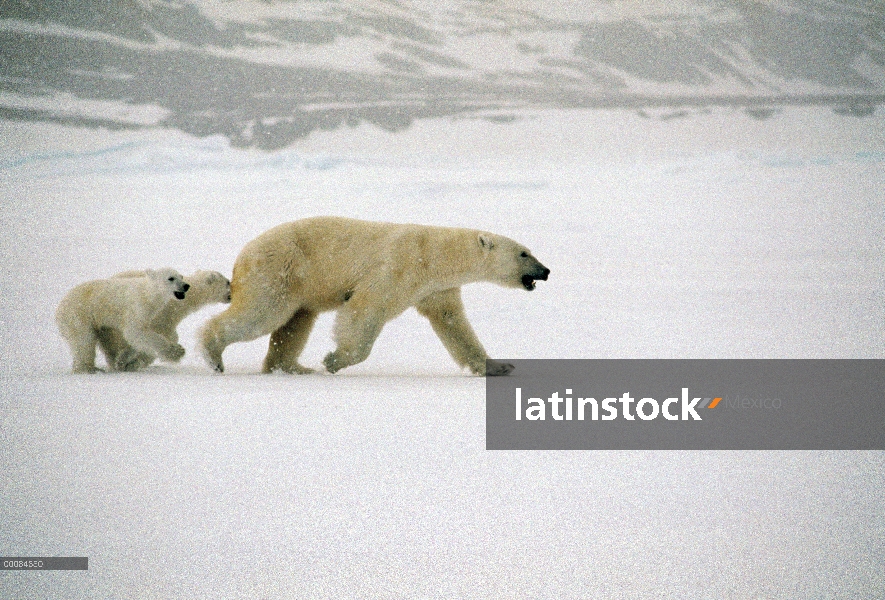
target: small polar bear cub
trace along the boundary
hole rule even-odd
[[[183,301],[190,286],[175,269],[145,270],[145,275],[140,277],[103,279],[86,282],[75,287],[63,298],[56,312],[56,321],[61,334],[69,344],[73,358],[73,373],[89,373],[98,371],[95,365],[96,347],[98,340],[98,331],[103,328],[111,328],[119,330],[126,342],[139,352],[149,353],[175,363],[185,355],[185,349],[166,336],[151,329],[151,322],[168,303]],[[113,370],[119,366],[111,363],[108,367]]]
[[[214,303],[229,303],[231,299],[230,281],[218,271],[201,270],[183,278],[190,287],[184,300],[173,302],[168,302],[151,321],[150,329],[174,342],[178,342],[177,327],[185,318],[205,306]],[[157,359],[155,354],[137,351],[125,340],[121,330],[103,326],[97,332],[98,344],[106,358],[108,365],[115,365],[115,370],[126,371],[134,371],[150,365]],[[114,275],[115,278],[145,277],[146,271],[127,271]]]

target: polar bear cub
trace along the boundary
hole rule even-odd
[[[231,306],[208,322],[201,331],[200,351],[212,369],[223,373],[222,351],[229,345],[271,334],[263,371],[311,372],[297,361],[319,313],[337,310],[335,326],[336,349],[325,357],[323,364],[332,373],[365,360],[384,325],[413,305],[426,318],[456,363],[479,375],[507,375],[514,366],[491,360],[467,320],[459,288],[469,283],[483,281],[533,291],[537,280],[547,280],[550,271],[524,246],[506,237],[479,230],[363,221],[336,217],[316,217],[278,225],[245,245],[233,267]]]
[[[87,373],[97,371],[95,360],[98,331],[105,327],[119,330],[127,343],[137,351],[159,356],[165,360],[176,362],[184,356],[185,349],[166,336],[151,329],[152,320],[170,303],[183,301],[190,286],[175,269],[145,270],[145,275],[140,277],[103,279],[86,282],[75,287],[63,298],[56,312],[56,321],[61,334],[69,344],[73,358],[73,373]],[[108,368],[117,369],[119,365],[110,363]]]
[[[230,281],[218,271],[201,270],[183,278],[190,287],[185,297],[182,301],[168,302],[151,321],[150,329],[174,342],[178,342],[177,327],[186,317],[207,305],[215,303],[229,303],[231,299]],[[157,358],[155,354],[136,351],[125,339],[121,330],[109,327],[102,327],[97,332],[98,344],[106,358],[108,365],[115,365],[117,371],[134,371],[152,364]],[[127,271],[114,275],[114,278],[145,277],[146,271]]]

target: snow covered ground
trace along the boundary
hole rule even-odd
[[[480,228],[511,236],[527,245],[553,272],[533,293],[479,284],[464,289],[466,309],[489,352],[499,358],[884,358],[885,349],[885,114],[847,118],[821,108],[786,108],[764,121],[726,107],[681,118],[620,111],[523,111],[508,124],[480,118],[419,120],[403,132],[389,133],[369,125],[316,133],[274,153],[234,149],[222,138],[195,139],[173,131],[110,132],[24,122],[0,122],[0,466],[0,556],[89,556],[89,572],[7,572],[0,574],[0,598],[380,597],[385,598],[868,598],[885,596],[885,454],[878,452],[489,452],[484,449],[484,381],[459,371],[423,319],[412,310],[387,326],[367,362],[334,375],[264,376],[258,374],[267,339],[228,348],[225,376],[211,375],[194,352],[195,330],[218,306],[193,315],[179,329],[188,353],[180,365],[161,364],[136,374],[69,375],[69,354],[52,321],[56,303],[75,283],[128,269],[158,266],[229,271],[242,245],[282,221],[322,214]],[[316,367],[331,346],[331,315],[324,315],[311,337],[303,362]]]

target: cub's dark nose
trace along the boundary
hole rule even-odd
[[[186,283],[183,285],[183,289],[185,292],[189,290],[190,286],[190,285]]]
[[[546,281],[547,280],[550,273],[550,269],[544,267],[542,271],[540,276],[537,277],[538,279]]]

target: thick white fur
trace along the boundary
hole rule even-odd
[[[272,334],[263,371],[310,372],[297,361],[319,312],[338,310],[335,328],[337,348],[323,359],[327,370],[333,372],[365,360],[384,324],[412,306],[428,319],[454,360],[477,374],[486,374],[487,354],[466,318],[459,287],[470,282],[487,281],[510,287],[524,287],[523,278],[546,279],[548,271],[522,246],[508,238],[477,230],[371,222],[333,217],[317,217],[279,225],[245,245],[235,263],[231,285],[232,306],[210,320],[201,332],[201,351],[214,370],[223,372],[222,352],[227,345]],[[511,365],[491,362],[489,374],[506,374],[512,369]]]
[[[186,317],[207,305],[215,303],[229,303],[231,298],[230,282],[224,275],[215,271],[202,270],[185,277],[184,281],[190,286],[183,300],[167,303],[151,321],[150,328],[173,342],[178,342],[177,327]],[[157,356],[151,353],[135,351],[126,341],[120,329],[105,327],[97,331],[98,343],[109,365],[115,365],[118,370],[134,371],[150,365],[156,360]],[[114,278],[124,278],[141,277],[145,275],[145,271],[128,271],[114,275]]]
[[[74,287],[63,299],[56,312],[56,321],[61,334],[69,344],[73,358],[73,372],[93,372],[97,370],[95,363],[97,332],[103,328],[112,328],[120,331],[127,344],[139,352],[151,353],[169,361],[179,361],[186,351],[174,341],[150,328],[151,321],[169,302],[179,302],[174,293],[186,293],[187,287],[181,275],[173,269],[147,270],[142,277],[104,279],[87,282]],[[113,371],[122,365],[108,364]]]

